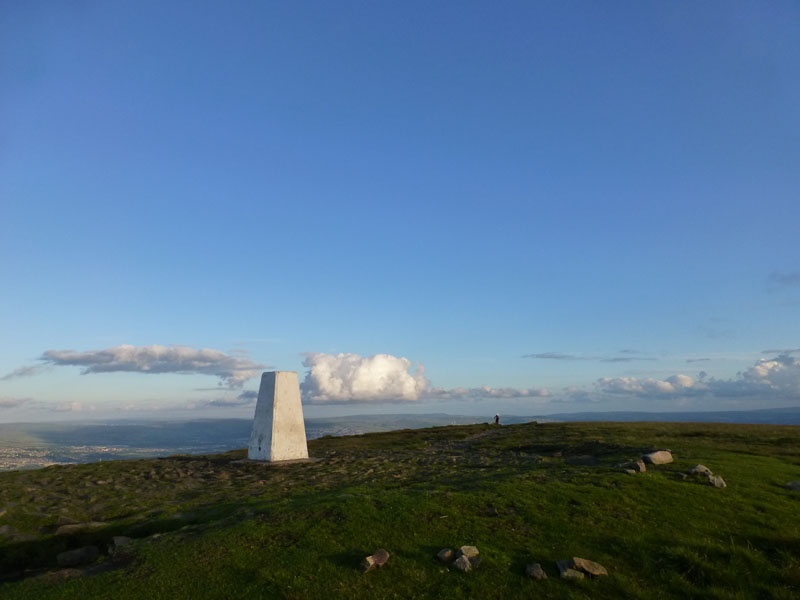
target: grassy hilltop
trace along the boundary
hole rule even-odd
[[[534,423],[514,426],[467,425],[320,439],[308,443],[314,462],[278,466],[244,462],[245,452],[107,462],[0,473],[0,598],[134,598],[532,598],[797,598],[800,594],[800,493],[786,489],[786,482],[800,479],[800,428],[787,426],[672,423]],[[609,577],[572,581],[560,580],[554,561],[576,556],[596,561],[608,568]],[[483,560],[475,571],[460,574],[435,558],[440,548],[476,545]],[[615,465],[661,447],[673,450],[675,462],[629,476]],[[101,555],[90,565],[67,569],[57,566],[58,553],[92,544]],[[725,490],[708,486],[703,479],[679,476],[700,462],[727,481]],[[383,547],[392,555],[382,569],[362,574],[357,567],[362,558]],[[525,565],[540,562],[549,578],[540,582],[525,577]],[[109,554],[113,536],[129,536],[133,541]]]

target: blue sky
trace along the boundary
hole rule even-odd
[[[424,3],[420,2],[87,2],[16,2],[0,8],[0,421],[126,416],[248,416],[261,369],[299,370],[309,416],[361,412],[544,413],[593,410],[667,410],[755,408],[800,405],[800,6],[794,2],[505,2]]]

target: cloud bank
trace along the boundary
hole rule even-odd
[[[522,358],[527,358],[545,360],[572,361],[594,361],[616,363],[639,361],[652,361],[657,359],[651,357],[637,356],[629,356],[632,354],[642,354],[634,350],[622,350],[619,352],[628,356],[598,356],[584,355],[568,354],[556,352],[546,352],[522,355]]]
[[[418,363],[412,371],[412,362],[406,358],[383,354],[365,357],[355,354],[330,354],[309,352],[305,354],[304,366],[310,369],[301,385],[304,399],[307,403],[316,404],[396,403],[445,400],[514,399],[549,397],[549,392],[542,388],[495,388],[488,386],[449,389],[432,387],[424,374],[424,367]]]
[[[266,366],[242,357],[229,355],[217,350],[209,349],[194,349],[189,347],[176,345],[166,346],[157,345],[143,346],[122,345],[106,349],[83,352],[68,350],[47,350],[39,359],[53,366],[78,366],[83,368],[82,374],[114,372],[134,372],[152,374],[174,373],[181,374],[201,374],[217,376],[230,387],[240,387],[245,381],[259,375]]]
[[[657,398],[709,396],[730,399],[749,397],[761,399],[785,400],[789,399],[800,400],[800,360],[788,354],[782,354],[774,358],[762,358],[751,367],[730,379],[721,379],[709,378],[703,373],[696,379],[680,373],[662,380],[651,378],[601,378],[595,382],[596,391],[607,394]]]
[[[18,378],[34,376],[48,369],[48,367],[37,365],[29,366],[20,367],[0,378],[0,381],[6,381]]]

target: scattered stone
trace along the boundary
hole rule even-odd
[[[577,557],[573,557],[571,560],[571,567],[584,573],[594,576],[607,576],[608,573],[605,567],[598,563],[590,560]]]
[[[459,557],[464,556],[468,558],[468,559],[473,557],[478,556],[479,552],[476,546],[462,546],[458,551],[457,556]]]
[[[793,482],[788,482],[786,485],[789,490],[794,491],[800,491],[800,481],[791,481]]]
[[[66,567],[72,567],[90,563],[94,561],[99,555],[99,549],[95,546],[88,546],[69,551],[63,552],[57,555],[57,562],[59,566]]]
[[[69,579],[73,579],[81,577],[85,575],[84,571],[80,569],[68,568],[58,570],[45,573],[41,578],[49,582],[57,582]]]
[[[718,488],[725,488],[726,484],[724,480],[721,476],[715,475],[709,475],[708,478],[708,485]]]
[[[700,475],[709,477],[713,475],[712,471],[707,467],[701,464],[699,464],[694,467],[687,473],[690,475]]]
[[[580,580],[584,578],[584,573],[580,571],[576,570],[572,568],[572,561],[568,560],[564,560],[555,562],[559,570],[562,579],[573,580]]]
[[[0,508],[0,517],[4,516],[5,515],[7,511],[3,508]]]
[[[449,548],[445,548],[441,550],[437,553],[438,559],[443,562],[449,562],[454,559],[455,554],[453,550]]]
[[[534,579],[541,580],[548,579],[546,574],[539,563],[531,563],[526,566],[526,570],[525,572],[527,576]]]
[[[105,526],[107,523],[99,522],[86,522],[84,523],[80,523],[63,525],[58,528],[55,533],[57,535],[63,535],[77,533],[89,529],[93,529]]]
[[[634,475],[638,472],[632,469],[625,469],[624,472],[629,475]]]
[[[115,536],[112,538],[112,542],[108,549],[112,553],[128,545],[132,542],[132,538],[125,536]]]
[[[650,453],[643,456],[642,459],[645,463],[657,465],[664,464],[673,463],[673,457],[670,451],[666,450],[658,450]]]
[[[480,564],[482,560],[482,556],[472,556],[474,557],[469,557],[468,559],[473,570],[477,568]]]
[[[629,468],[637,472],[645,472],[646,470],[646,466],[644,461],[643,460],[639,460],[630,463],[628,468]]]
[[[467,572],[471,570],[472,566],[469,558],[463,555],[461,555],[455,560],[453,564],[454,568],[462,572]]]
[[[59,526],[65,525],[69,525],[78,524],[81,522],[79,521],[63,515],[59,516],[56,524]]]
[[[380,568],[386,564],[390,555],[385,549],[379,549],[372,555],[365,557],[361,564],[362,571],[367,572],[375,568]]]
[[[675,474],[674,472],[674,477],[679,480],[686,480],[688,476],[685,473],[677,472]]]
[[[565,459],[565,463],[570,465],[577,466],[591,466],[597,464],[597,460],[594,456],[588,455],[580,455],[578,456],[572,456]]]

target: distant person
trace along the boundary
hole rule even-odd
[[[496,414],[494,418],[496,426],[500,424],[500,418],[499,414]]]

